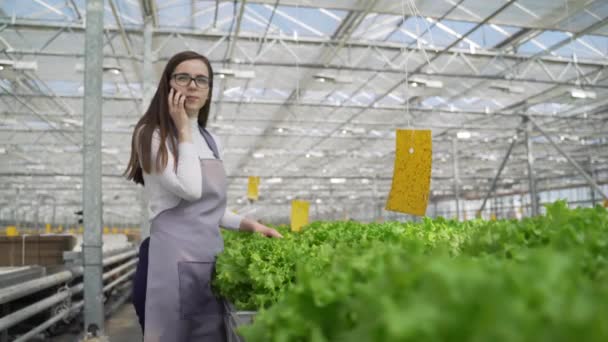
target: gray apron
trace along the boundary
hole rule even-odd
[[[177,206],[162,212],[151,221],[151,228],[145,312],[145,342],[225,342],[224,317],[223,303],[211,292],[211,281],[214,272],[216,255],[223,250],[223,240],[220,234],[219,223],[225,212],[226,204],[226,178],[225,171],[214,141],[208,132],[201,129],[204,138],[213,152],[216,159],[201,160],[203,187],[202,197],[198,200],[191,202],[182,199]]]

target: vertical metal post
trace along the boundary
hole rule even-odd
[[[508,160],[517,141],[516,139],[513,139],[507,151],[507,152],[500,165],[496,175],[492,181],[492,183],[490,189],[486,194],[484,198],[481,206],[479,210],[477,210],[481,213],[484,209],[487,201],[492,192],[496,189],[497,182]]]
[[[54,197],[52,197],[53,201],[52,213],[51,224],[53,225],[55,224],[56,216],[56,198]]]
[[[539,131],[556,150],[568,161],[587,182],[590,186],[594,188],[605,200],[608,200],[608,196],[590,176],[584,171],[582,167],[561,148],[560,148],[546,132],[530,118],[528,119],[535,129]]]
[[[143,101],[142,108],[147,109],[154,94],[154,83],[156,80],[154,74],[153,62],[154,58],[153,53],[153,18],[149,16],[145,18],[144,27],[143,46],[144,44],[143,67]],[[140,229],[141,227],[141,236],[143,240],[150,235],[150,228],[148,210],[147,204],[143,190],[141,188],[140,195],[141,217]]]
[[[20,190],[21,189],[17,188],[15,190],[15,199],[13,205],[13,220],[16,227],[20,226],[19,225],[18,209],[19,209]]]
[[[41,195],[38,195],[36,199],[34,211],[35,212],[34,217],[35,223],[35,227],[34,227],[36,232],[39,232],[39,223],[40,211],[41,199],[42,201]]]
[[[525,135],[527,151],[527,164],[529,184],[529,188],[531,211],[531,216],[538,216],[538,204],[537,197],[536,184],[533,167],[534,161],[532,146],[532,142],[530,134],[533,127],[531,123],[527,117],[525,120],[526,124]]]
[[[93,335],[102,336],[104,329],[104,316],[102,282],[102,203],[101,172],[102,168],[101,151],[101,144],[103,61],[103,34],[104,4],[103,0],[87,0],[86,15],[85,48],[84,101],[83,112],[84,116],[83,131],[83,204],[84,231],[83,248],[84,274],[84,321],[85,333],[90,331]]]
[[[592,179],[596,180],[596,177],[594,168],[592,163],[592,159],[590,156],[588,160],[589,169],[589,173]],[[591,186],[589,187],[590,191],[590,194],[592,206],[594,207],[596,206],[596,202],[595,189]]]
[[[452,141],[452,149],[453,171],[453,185],[454,193],[456,208],[456,219],[460,221],[460,197],[459,190],[460,184],[458,168],[458,157],[457,155],[458,151],[457,144],[457,140],[455,137]]]
[[[374,213],[375,217],[374,216],[374,221],[376,221],[380,220],[382,215],[383,205],[378,199],[378,176],[377,173],[374,177],[372,188],[372,190],[375,206],[374,204],[374,208],[377,208],[376,212]]]

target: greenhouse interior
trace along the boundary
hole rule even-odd
[[[608,341],[608,0],[59,0],[0,0],[0,342],[25,341],[226,341],[230,342],[285,341]],[[186,269],[185,263],[206,263],[211,269]]]

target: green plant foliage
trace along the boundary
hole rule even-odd
[[[493,221],[476,220],[459,222],[442,219],[424,219],[419,223],[401,223],[365,224],[354,222],[315,222],[296,235],[281,227],[285,239],[277,240],[228,232],[225,252],[219,256],[215,285],[222,294],[242,309],[259,310],[253,325],[241,328],[247,342],[268,341],[572,341],[608,341],[608,213],[605,208],[569,209],[563,201],[547,206],[547,216],[521,220]]]

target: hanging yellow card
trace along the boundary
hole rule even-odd
[[[6,236],[12,237],[14,236],[18,236],[19,234],[19,233],[16,226],[7,226],[5,230]]]
[[[260,177],[258,177],[250,176],[248,180],[248,188],[247,195],[248,199],[253,200],[258,200],[259,196],[259,189]]]
[[[425,215],[429,197],[432,162],[432,138],[430,130],[397,130],[396,141],[396,153],[391,190],[389,194],[386,206],[386,210],[399,212],[421,216]]]
[[[309,214],[309,202],[305,201],[297,200],[293,200],[291,204],[291,231],[298,232],[300,231],[302,227],[308,224]]]

